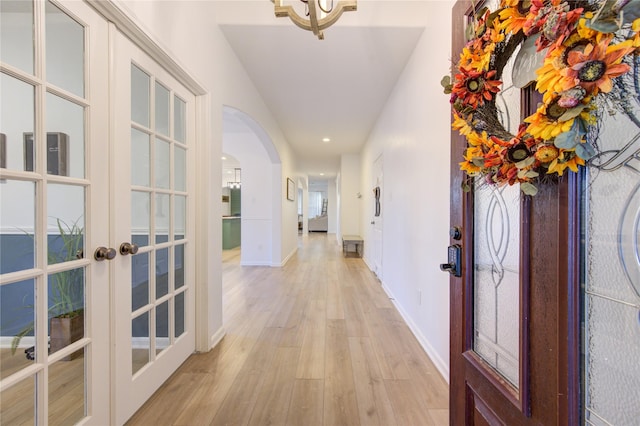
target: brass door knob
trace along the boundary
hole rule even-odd
[[[108,260],[112,260],[116,255],[117,254],[115,249],[111,248],[102,247],[98,247],[94,253],[94,259],[98,261]]]
[[[132,255],[137,253],[138,251],[138,247],[136,244],[132,244],[127,242],[125,242],[121,244],[119,249],[120,253],[120,254],[125,255],[131,254]]]

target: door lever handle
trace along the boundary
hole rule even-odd
[[[440,267],[441,271],[449,272],[454,271],[456,266],[455,264],[446,263],[444,264],[440,264]]]
[[[120,245],[120,246],[119,250],[120,254],[125,255],[132,254],[132,255],[137,253],[138,251],[138,245],[126,242],[125,242]]]
[[[112,248],[100,247],[98,247],[94,253],[94,259],[98,261],[111,260],[117,255],[116,250]]]

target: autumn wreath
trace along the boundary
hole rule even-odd
[[[528,1],[502,0],[498,10],[491,12],[485,8],[477,12],[466,44],[462,51],[453,81],[447,76],[441,81],[453,107],[453,127],[466,137],[468,145],[460,166],[470,176],[483,176],[489,184],[519,184],[525,194],[536,195],[536,183],[545,176],[562,176],[567,169],[576,173],[596,152],[598,118],[603,109],[631,114],[632,105],[638,102],[640,92],[638,79],[640,43],[640,0],[589,1],[534,0]],[[502,73],[506,63],[518,48],[514,73],[526,74],[518,65],[532,62],[536,55],[539,59],[531,79],[524,81],[521,87],[535,79],[535,89],[542,94],[542,101],[535,113],[525,118],[515,135],[506,130],[499,118],[495,95],[500,91]]]

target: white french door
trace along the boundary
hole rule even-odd
[[[115,128],[112,156],[112,235],[120,255],[115,261],[113,315],[115,327],[113,357],[115,365],[115,423],[120,424],[130,417],[195,349],[194,316],[194,232],[195,202],[194,198],[195,112],[195,97],[155,61],[112,27],[110,35],[117,53],[113,67],[113,89]]]
[[[83,2],[11,1],[0,2],[0,103],[0,355],[0,423],[48,425],[84,423],[109,424],[109,391],[108,320],[109,280],[109,262],[97,260],[93,254],[98,247],[109,247],[108,212],[102,207],[108,203],[108,169],[103,159],[108,157],[108,55],[107,23]]]

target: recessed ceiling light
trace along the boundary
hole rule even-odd
[[[227,158],[223,156],[221,158],[222,160],[226,160]]]
[[[325,143],[327,143],[331,141],[330,138],[326,137],[321,140]]]
[[[320,176],[324,176],[324,173],[320,173]]]

